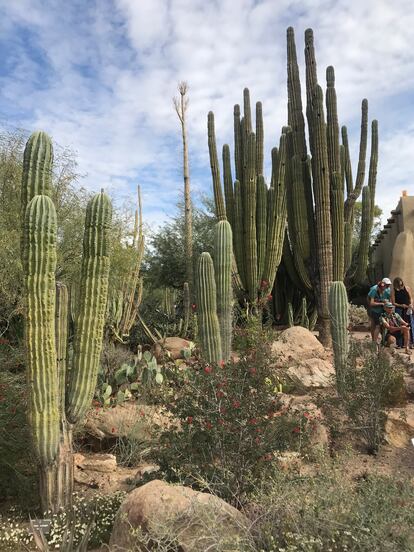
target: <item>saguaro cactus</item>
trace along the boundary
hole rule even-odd
[[[217,313],[216,286],[213,262],[209,253],[203,252],[199,258],[197,268],[198,317],[198,326],[201,345],[204,358],[209,362],[219,362],[222,358],[222,354],[220,328]]]
[[[233,299],[231,275],[232,265],[232,234],[231,227],[228,221],[219,221],[215,228],[215,238],[214,257],[215,275],[217,290],[217,312],[219,321],[220,329],[222,353],[222,359],[227,362],[231,356],[232,333],[232,313]]]
[[[32,433],[34,448],[40,464],[40,492],[43,511],[56,511],[70,504],[73,488],[72,425],[80,419],[89,405],[94,391],[101,348],[108,287],[109,257],[109,227],[111,219],[111,205],[109,199],[103,192],[92,198],[87,207],[82,264],[80,304],[77,310],[76,334],[74,342],[74,361],[71,371],[66,371],[66,347],[68,316],[68,295],[66,286],[55,283],[57,222],[55,209],[52,200],[42,193],[31,197],[35,192],[49,192],[50,188],[45,185],[45,158],[51,159],[51,140],[43,133],[36,133],[29,140],[26,148],[22,182],[22,210],[25,214],[22,226],[22,257],[26,295],[26,327],[27,373],[29,393],[29,421]],[[67,405],[65,403],[66,379],[69,372],[70,380]]]
[[[329,294],[329,306],[332,340],[333,346],[337,388],[340,394],[343,389],[346,366],[349,349],[348,330],[348,300],[345,286],[342,281],[331,283]]]

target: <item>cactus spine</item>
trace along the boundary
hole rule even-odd
[[[231,355],[232,335],[232,305],[233,301],[231,273],[232,271],[232,234],[231,227],[228,221],[219,221],[215,228],[215,250],[214,259],[215,275],[217,290],[217,313],[219,321],[222,352],[221,360],[228,361]]]
[[[335,367],[337,386],[338,393],[341,393],[343,389],[346,366],[349,349],[348,334],[348,302],[346,288],[342,281],[331,283],[329,294],[329,306],[331,325],[331,329],[334,353]]]
[[[203,252],[199,258],[197,268],[198,315],[198,324],[201,347],[204,357],[209,362],[219,362],[222,358],[220,327],[217,312],[216,286],[213,262],[209,253]]]
[[[22,181],[22,259],[26,296],[25,328],[29,398],[29,419],[34,447],[40,466],[40,490],[42,511],[55,511],[70,505],[73,487],[72,424],[83,415],[90,403],[96,382],[106,308],[109,263],[108,250],[108,235],[111,213],[110,200],[102,193],[97,195],[89,203],[86,216],[80,302],[77,312],[74,364],[70,371],[66,373],[67,351],[68,296],[66,285],[55,283],[57,225],[55,208],[51,199],[45,194],[50,192],[50,182],[52,151],[51,140],[43,133],[34,133],[26,144]],[[67,375],[70,379],[69,404],[65,401]]]

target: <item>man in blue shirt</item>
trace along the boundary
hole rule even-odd
[[[387,301],[384,305],[384,312],[380,317],[380,323],[383,329],[383,344],[389,346],[396,346],[398,338],[402,338],[406,354],[410,354],[409,347],[409,325],[402,319],[400,315],[394,312],[394,305]]]
[[[384,278],[376,285],[372,286],[368,294],[369,304],[368,312],[371,322],[370,331],[373,342],[377,343],[380,330],[380,318],[383,312],[383,305],[390,301],[391,291],[391,280],[388,278]]]

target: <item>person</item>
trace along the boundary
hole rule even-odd
[[[391,293],[390,287],[392,281],[388,278],[384,278],[376,285],[372,286],[368,294],[368,312],[370,319],[370,331],[373,342],[377,343],[378,338],[380,331],[380,324],[379,319],[383,312],[383,304],[390,301]]]
[[[395,312],[400,315],[403,319],[409,326],[411,330],[411,337],[410,341],[412,346],[414,337],[413,333],[412,314],[412,306],[413,300],[411,290],[408,286],[405,285],[403,281],[400,277],[396,277],[393,281],[393,287],[391,291],[391,301],[395,307]]]
[[[382,330],[383,344],[386,346],[391,346],[396,345],[397,340],[400,336],[403,338],[403,343],[406,354],[410,354],[409,347],[409,325],[404,321],[400,315],[394,312],[394,305],[390,302],[386,302],[384,305],[384,311],[380,318],[380,323]]]

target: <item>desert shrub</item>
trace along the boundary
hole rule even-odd
[[[399,402],[401,397],[405,392],[402,367],[399,361],[394,358],[384,349],[377,350],[376,346],[372,344],[362,344],[354,342],[351,346],[344,382],[343,403],[345,410],[355,429],[362,437],[369,453],[376,453],[383,439],[384,427],[386,416],[386,409],[395,401]]]
[[[110,537],[116,513],[125,496],[122,491],[107,495],[97,494],[88,499],[76,493],[73,498],[72,511],[63,511],[50,517],[51,523],[49,532],[46,536],[50,549],[58,549],[67,529],[73,534],[73,543],[75,547],[80,542],[85,532],[89,527],[89,546],[95,547],[108,542]],[[33,542],[33,537],[28,532],[26,516],[20,512],[12,510],[9,514],[0,519],[0,550],[5,551],[27,550],[26,546]]]
[[[212,365],[199,359],[188,361],[185,368],[181,367],[171,373],[172,392],[165,407],[175,421],[160,437],[160,447],[154,458],[170,481],[180,481],[200,489],[207,489],[235,504],[242,503],[255,481],[267,477],[268,472],[273,470],[274,452],[289,449],[298,450],[304,447],[310,428],[309,420],[301,414],[293,414],[279,405],[278,394],[282,377],[273,367],[270,345],[265,332],[258,325],[247,329],[239,361]]]
[[[369,319],[366,307],[355,305],[350,302],[348,312],[349,322],[351,327],[358,326],[362,325],[367,326],[369,325]]]
[[[304,476],[276,473],[264,483],[261,489],[256,491],[252,502],[250,515],[253,521],[253,528],[258,550],[262,552],[347,552],[403,552],[414,549],[414,534],[412,530],[414,520],[414,488],[410,480],[378,475],[365,475],[354,480],[344,475],[347,467],[340,461],[334,462],[325,460],[321,463],[318,474],[314,476]]]
[[[6,498],[24,499],[27,503],[27,495],[32,489],[34,482],[33,477],[33,459],[31,455],[31,438],[26,417],[26,383],[24,374],[19,373],[15,374],[3,369],[0,372],[0,497]]]

